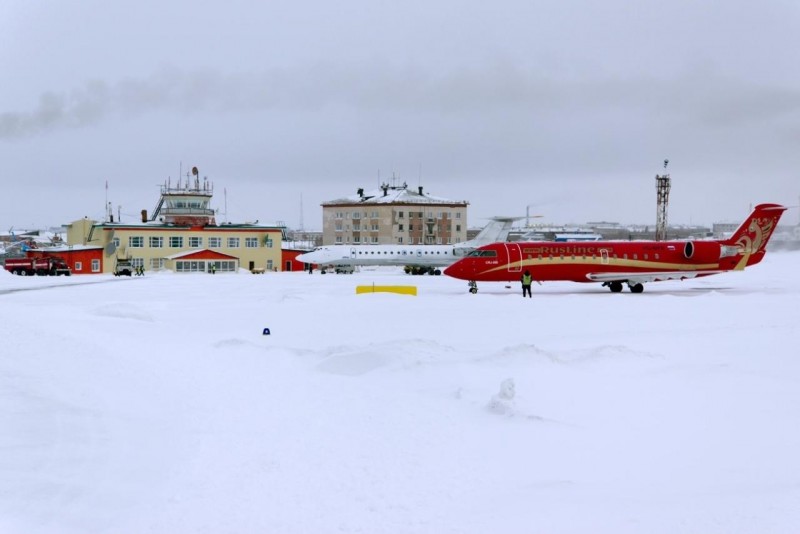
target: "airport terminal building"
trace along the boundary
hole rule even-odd
[[[161,188],[161,197],[151,217],[142,209],[141,222],[129,223],[115,222],[110,213],[107,221],[100,222],[86,218],[67,224],[67,247],[91,247],[101,250],[99,261],[92,263],[91,273],[114,273],[118,258],[129,260],[134,268],[142,267],[145,271],[170,270],[179,273],[199,272],[214,273],[236,272],[242,268],[254,272],[282,271],[282,243],[284,228],[276,226],[262,226],[255,224],[216,224],[214,210],[209,207],[213,189],[209,183],[187,178],[186,183],[173,186],[166,184]]]

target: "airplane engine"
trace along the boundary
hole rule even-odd
[[[687,241],[684,247],[684,257],[694,263],[718,263],[722,256],[721,244],[710,241]]]

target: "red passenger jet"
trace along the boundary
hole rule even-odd
[[[641,293],[645,282],[689,279],[744,268],[758,263],[764,258],[767,243],[786,207],[776,204],[759,204],[731,238],[724,240],[674,241],[625,241],[571,242],[511,242],[495,243],[478,248],[444,270],[445,275],[469,281],[469,292],[477,293],[477,281],[518,282],[525,271],[529,271],[533,279],[539,282],[550,281],[598,282],[615,292],[621,292],[625,283],[632,293]]]

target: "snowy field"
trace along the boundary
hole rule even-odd
[[[20,278],[0,271],[0,532],[5,533],[670,533],[790,533],[800,528],[800,268],[800,252],[772,253],[750,270],[691,281],[648,284],[643,294],[613,294],[598,285],[563,283],[535,286],[533,299],[522,299],[519,286],[482,283],[478,295],[468,294],[465,282],[444,277],[411,277],[394,270],[364,270],[353,275],[291,273],[212,275],[155,274],[119,279],[109,275],[62,278]],[[382,293],[355,295],[356,284],[417,285],[418,297]]]

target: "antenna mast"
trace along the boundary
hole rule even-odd
[[[662,175],[656,175],[657,203],[657,214],[655,240],[660,241],[666,240],[667,228],[667,219],[668,199],[671,186],[671,182],[670,175],[666,173]],[[666,170],[669,160],[665,158],[664,163],[664,169]]]

